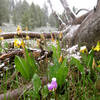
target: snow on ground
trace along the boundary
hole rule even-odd
[[[68,59],[69,61],[71,57],[73,57],[79,60],[80,60],[81,57],[80,54],[78,45],[76,45],[72,46],[72,47],[67,49],[67,53],[68,55],[67,54]]]

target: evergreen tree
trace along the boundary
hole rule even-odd
[[[24,0],[22,4],[21,13],[21,25],[24,31],[27,26],[29,30],[29,22],[30,24],[29,19],[29,4]]]
[[[27,29],[26,28],[27,26],[30,31],[31,27],[30,29],[30,23],[29,16],[28,12],[24,12],[24,14],[22,16],[21,25],[23,30]]]
[[[40,6],[36,5],[33,3],[30,5],[24,0],[23,2],[20,0],[20,1],[16,3],[13,13],[13,21],[15,25],[20,24],[21,24],[21,25],[24,30],[26,26],[27,26],[29,30],[33,30],[36,26],[37,27],[45,26],[47,22],[48,18],[48,10],[46,9],[48,9],[46,5],[44,5],[44,6],[41,10]]]
[[[15,9],[14,7],[13,14],[13,23],[16,25],[20,23],[21,21],[21,10],[22,4],[21,0],[17,2],[16,1]]]
[[[8,0],[0,0],[0,26],[1,26],[3,22],[8,22],[9,20],[9,12],[8,7],[9,9]]]
[[[55,17],[54,17],[53,13],[51,13],[48,20],[49,24],[53,27],[56,26],[54,27],[58,27],[58,24]]]
[[[45,2],[42,10],[43,12],[43,16],[44,26],[45,24],[45,27],[48,22],[48,7]]]
[[[32,29],[37,26],[37,15],[36,8],[33,2],[30,7],[29,13],[30,12],[29,16],[30,28],[31,29]]]
[[[29,10],[29,4],[25,1],[27,0],[25,0],[22,2],[21,0],[17,2],[14,9],[13,14],[13,21],[15,25],[20,24],[21,24],[22,19],[23,21],[24,15],[26,15]],[[24,23],[23,22],[23,24],[24,24]]]

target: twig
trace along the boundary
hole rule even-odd
[[[51,1],[49,0],[48,1],[49,4],[53,14],[58,21],[59,23],[59,25],[63,26],[63,29],[66,25],[63,21],[57,14],[54,10],[53,10]]]
[[[60,0],[61,3],[66,11],[68,17],[70,22],[72,22],[76,17],[72,11],[70,9],[68,4],[66,0]]]
[[[84,9],[80,9],[76,12],[76,16],[79,12],[84,10],[85,11],[90,11],[88,9],[82,8]]]

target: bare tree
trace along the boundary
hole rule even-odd
[[[70,22],[71,22],[76,18],[74,14],[70,9],[68,4],[66,0],[60,0],[60,1],[64,8],[68,17]]]
[[[72,27],[69,29],[74,31],[73,32],[71,31],[67,32],[65,36],[64,37],[63,42],[64,42],[70,46],[71,46],[78,43],[78,44],[85,45],[83,44],[87,45],[88,48],[90,48],[94,45],[95,45],[98,40],[100,40],[100,0],[97,1],[97,6],[92,10],[78,18],[74,17],[71,16],[74,14],[71,15],[71,12],[69,8],[68,7],[68,3],[67,5],[66,0],[60,0],[63,6],[66,10],[66,12],[69,11],[70,13],[69,13],[73,20],[72,23],[70,23]],[[74,26],[74,27],[75,30],[73,30],[73,24]],[[78,23],[79,25],[79,27],[77,27],[77,25]],[[76,26],[77,28],[76,30],[75,28]]]
[[[48,2],[52,11],[53,14],[58,21],[61,28],[62,30],[66,25],[63,21],[57,14],[54,10],[53,10],[51,1],[49,0],[48,1]]]

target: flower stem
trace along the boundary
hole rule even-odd
[[[57,94],[55,89],[55,100],[57,100]]]

